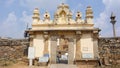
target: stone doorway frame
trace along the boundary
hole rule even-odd
[[[57,60],[57,39],[59,35],[52,35],[50,38],[50,42],[51,40],[50,45],[50,64],[56,64],[57,63],[56,58]],[[74,57],[75,53],[74,55],[75,51],[75,48],[76,44],[73,42],[75,42],[74,38],[70,37],[68,43],[69,43],[68,46],[68,64],[73,64],[74,62]],[[73,45],[75,44],[75,46]]]

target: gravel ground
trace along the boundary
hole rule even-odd
[[[9,66],[0,66],[0,68],[50,68],[50,65],[46,66],[32,66],[30,67],[26,64],[22,62],[20,63],[19,63]],[[95,67],[91,65],[78,65],[77,68],[120,68],[120,65],[114,66],[116,65],[112,66],[107,66],[99,67]],[[61,68],[63,68],[62,65]],[[65,68],[65,67],[64,66],[64,68]]]
[[[30,67],[26,64],[22,62],[8,66],[0,66],[0,68],[47,68],[47,66],[32,66]]]

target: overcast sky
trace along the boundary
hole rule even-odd
[[[74,18],[77,11],[81,11],[82,12],[83,20],[85,17],[85,11],[87,6],[91,6],[93,10],[94,14],[94,21],[95,27],[97,27],[101,29],[100,36],[106,37],[110,37],[113,36],[112,31],[112,24],[110,22],[110,18],[111,12],[114,12],[115,16],[116,14],[116,19],[117,21],[115,25],[116,27],[116,32],[117,36],[120,36],[120,0],[0,0],[0,36],[5,37],[19,38],[23,38],[24,31],[26,28],[27,23],[29,23],[29,28],[32,22],[32,15],[34,8],[39,8],[41,17],[42,20],[43,15],[45,12],[46,11],[50,12],[50,14],[53,20],[53,15],[56,10],[58,5],[62,3],[64,3],[68,4],[70,8],[73,13],[73,18]]]

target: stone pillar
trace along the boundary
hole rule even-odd
[[[51,48],[50,58],[50,62],[51,64],[55,64],[56,62],[57,51],[56,53],[57,45],[57,37],[53,36],[51,38],[51,43],[50,50]]]
[[[71,37],[71,39],[69,39],[68,52],[68,64],[73,64],[74,60],[74,41]]]
[[[44,36],[43,34],[44,40],[44,49],[43,54],[49,54],[48,48],[49,40],[48,32],[44,32]]]
[[[32,35],[30,35],[30,47],[34,46],[33,45],[33,40],[34,36]]]
[[[76,32],[76,51],[75,56],[75,60],[80,60],[81,58],[81,49],[80,44],[81,32]]]
[[[97,59],[99,54],[97,53],[99,53],[98,50],[98,38],[99,34],[98,36],[98,31],[93,31],[92,37],[93,39],[93,47],[94,55],[94,59]]]
[[[33,34],[30,34],[29,39],[30,41],[29,47],[33,47],[33,38],[34,38],[34,35]],[[29,66],[32,66],[33,63],[33,58],[29,58]],[[28,55],[28,56],[30,56]],[[29,50],[28,50],[29,51]],[[29,53],[29,52],[28,53]]]

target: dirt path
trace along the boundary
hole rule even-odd
[[[26,64],[21,62],[21,63],[14,64],[9,66],[0,66],[0,68],[47,68],[47,66],[32,66],[30,67]]]

